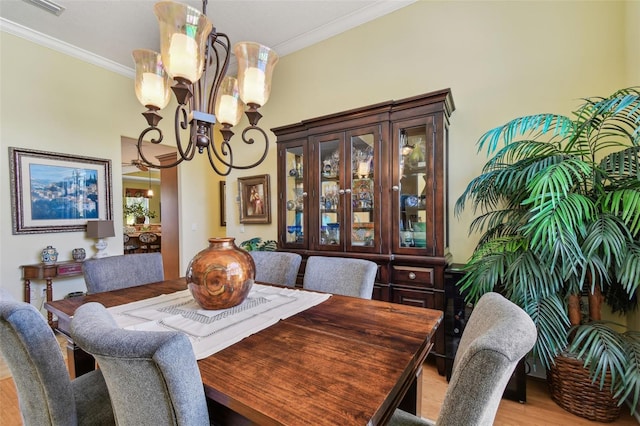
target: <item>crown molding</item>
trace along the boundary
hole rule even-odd
[[[272,47],[281,57],[325,40],[363,24],[393,12],[416,2],[417,0],[380,0],[367,7],[361,9],[319,27],[311,30],[301,35]]]
[[[281,57],[339,34],[416,2],[418,0],[380,0],[367,7],[335,20],[329,23],[313,29],[301,35],[272,47]],[[103,57],[6,19],[0,16],[0,30],[81,60],[132,79],[135,79],[135,70]]]
[[[108,70],[132,79],[135,78],[135,70],[110,60],[78,47],[54,38],[1,17],[0,18],[0,30],[62,53]]]

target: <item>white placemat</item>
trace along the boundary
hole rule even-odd
[[[202,310],[187,290],[181,291],[114,307],[108,309],[120,328],[157,331],[178,330],[187,334],[191,342],[197,359],[205,358],[223,349],[288,317],[321,303],[329,298],[330,294],[319,293],[303,290],[254,284],[248,296],[240,305],[225,310]]]

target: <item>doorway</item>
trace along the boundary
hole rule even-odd
[[[158,236],[163,260],[165,279],[179,278],[179,242],[177,168],[161,169],[148,168],[140,163],[140,159],[137,149],[137,140],[131,138],[121,137],[122,184],[122,197],[123,206],[138,204],[142,206],[147,214],[141,222],[136,224],[136,218],[123,212],[124,233],[136,236],[142,231],[147,232],[152,232]],[[145,156],[163,163],[176,156],[176,150],[172,147],[144,142]],[[124,253],[134,253],[144,249],[127,247]]]

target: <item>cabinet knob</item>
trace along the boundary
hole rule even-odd
[[[307,197],[308,193],[307,192],[303,192],[302,195],[303,197]]]
[[[397,185],[393,185],[392,188],[392,190],[396,192],[399,191],[399,186]]]
[[[408,275],[409,279],[413,280],[417,277],[416,276],[414,272],[410,272]]]
[[[350,189],[346,189],[344,192],[348,194],[349,194],[353,191]]]
[[[337,192],[341,195],[343,195],[345,192],[345,190],[341,189]]]

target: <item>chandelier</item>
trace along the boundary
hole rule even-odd
[[[202,13],[190,6],[170,1],[159,2],[154,7],[160,30],[161,53],[145,49],[134,50],[133,55],[136,67],[135,93],[139,101],[148,110],[142,113],[149,125],[138,137],[137,150],[144,165],[160,169],[174,167],[183,162],[193,160],[196,150],[201,154],[206,153],[212,168],[218,175],[226,176],[234,169],[250,169],[262,163],[268,153],[269,139],[265,131],[256,125],[262,116],[257,110],[269,100],[272,73],[278,58],[277,54],[268,47],[252,42],[241,42],[232,47],[238,63],[238,77],[226,76],[231,52],[228,35],[216,31],[206,14],[207,0],[203,0]],[[175,83],[171,88],[178,104],[175,111],[174,124],[178,157],[175,162],[162,164],[151,162],[143,153],[143,140],[149,133],[151,143],[158,144],[163,141],[163,131],[157,127],[162,117],[159,113],[170,101],[169,81],[171,77]],[[231,128],[239,123],[244,109],[249,123],[242,133],[242,141],[252,146],[256,141],[250,136],[256,133],[264,142],[264,149],[260,157],[254,163],[243,165],[235,164],[230,140],[234,134]],[[218,145],[214,144],[213,131],[217,120],[223,140]],[[188,142],[182,140],[181,135],[188,130]]]

